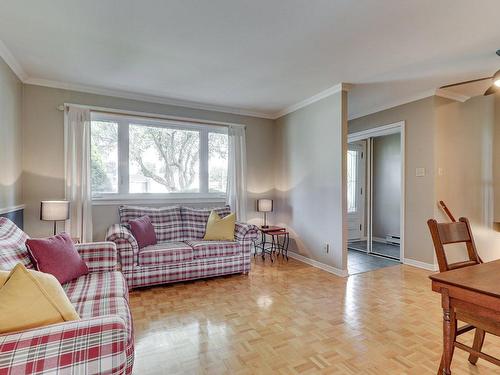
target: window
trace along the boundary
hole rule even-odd
[[[357,196],[356,192],[357,188],[358,151],[354,150],[348,150],[347,153],[347,209],[348,213],[352,213],[357,211]]]
[[[91,165],[92,193],[94,198],[141,197],[224,197],[226,191],[228,163],[228,140],[227,129],[219,126],[203,125],[182,122],[106,114],[93,112],[91,127]]]

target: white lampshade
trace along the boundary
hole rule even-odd
[[[273,210],[273,200],[269,199],[259,199],[257,202],[257,208],[258,212],[272,212]]]
[[[69,219],[69,201],[42,201],[40,211],[40,219],[46,221],[61,221]]]

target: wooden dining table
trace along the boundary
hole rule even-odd
[[[500,334],[500,260],[489,262],[439,273],[429,276],[432,281],[432,290],[441,294],[443,313],[443,340],[442,373],[446,375],[452,374],[450,369],[454,346],[488,361],[500,366],[500,360],[487,354],[475,350],[471,347],[455,340],[456,324],[456,318],[467,316],[467,322],[477,327],[486,325],[486,333]]]

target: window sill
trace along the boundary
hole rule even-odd
[[[115,196],[113,197],[110,196],[106,197],[92,198],[92,206],[131,204],[165,204],[172,205],[176,204],[209,203],[225,203],[225,197],[203,196],[197,197],[193,196],[173,197],[160,197],[156,196],[146,197],[148,196],[134,197],[127,196],[119,197]]]

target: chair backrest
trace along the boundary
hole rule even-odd
[[[477,252],[471,229],[470,224],[467,218],[461,217],[458,222],[444,223],[439,223],[434,219],[429,219],[427,223],[430,230],[437,258],[440,272],[461,268],[481,263],[482,262]],[[469,260],[453,263],[448,263],[444,247],[445,245],[461,243],[466,245]]]

